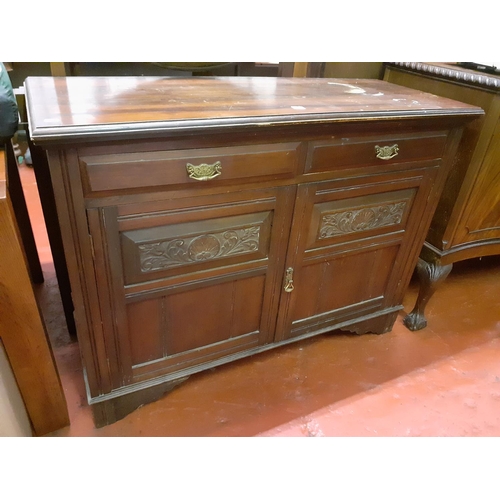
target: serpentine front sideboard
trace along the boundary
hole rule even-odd
[[[69,271],[88,396],[97,427],[115,421],[142,404],[154,400],[193,373],[336,328],[362,333],[384,333],[392,328],[452,162],[464,124],[482,114],[482,109],[376,80],[265,78],[27,78],[26,86],[31,139],[47,151]]]
[[[430,227],[417,267],[421,285],[414,309],[403,321],[410,330],[418,330],[426,326],[425,307],[438,286],[450,273],[453,263],[461,260],[491,255],[500,254],[500,74],[489,74],[462,68],[456,65],[441,63],[392,63],[386,65],[384,80],[481,107],[485,112],[484,117],[468,124],[465,128],[452,170],[446,183]]]

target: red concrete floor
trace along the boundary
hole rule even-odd
[[[339,332],[323,335],[195,375],[159,401],[143,406],[120,421],[100,429],[95,429],[86,399],[77,341],[72,343],[67,334],[32,170],[22,165],[21,172],[46,281],[37,290],[69,408],[71,425],[50,436],[500,436],[500,313],[498,301],[500,294],[500,257],[491,257],[459,263],[428,305],[428,327],[418,332],[409,332],[402,324],[403,313],[398,317],[392,333],[358,336]],[[404,300],[405,312],[411,311],[416,295],[416,285],[412,283]]]

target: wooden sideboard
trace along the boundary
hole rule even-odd
[[[343,329],[358,333],[384,333],[392,328],[451,165],[465,123],[483,114],[479,108],[376,80],[347,80],[275,78],[78,78],[28,78],[26,86],[31,139],[47,151],[69,271],[88,394],[97,426],[113,422],[139,406],[158,397],[193,373],[334,329]]]
[[[453,99],[481,107],[485,112],[484,117],[471,123],[466,126],[453,166],[431,224],[417,267],[421,287],[414,309],[404,320],[407,327],[413,331],[426,327],[425,307],[438,286],[449,274],[454,262],[476,257],[500,254],[500,76],[461,68],[456,65],[440,63],[392,63],[386,65],[384,79],[390,82]]]

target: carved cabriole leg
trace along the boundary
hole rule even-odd
[[[416,331],[424,328],[428,325],[424,315],[425,307],[439,285],[446,279],[452,268],[453,264],[443,265],[437,262],[430,263],[420,258],[416,267],[420,285],[419,293],[414,308],[411,313],[406,316],[403,321],[404,325],[411,331]]]

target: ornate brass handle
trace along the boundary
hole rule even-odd
[[[286,271],[285,279],[285,283],[284,290],[289,293],[293,291],[294,290],[293,279],[293,268],[288,268]]]
[[[396,143],[392,146],[383,146],[381,147],[377,145],[375,146],[376,156],[378,158],[384,160],[388,160],[398,155],[399,147]]]
[[[194,165],[187,163],[186,167],[189,177],[195,180],[202,181],[207,181],[212,179],[222,174],[222,168],[221,163],[222,162],[218,161],[211,165],[207,164]]]

